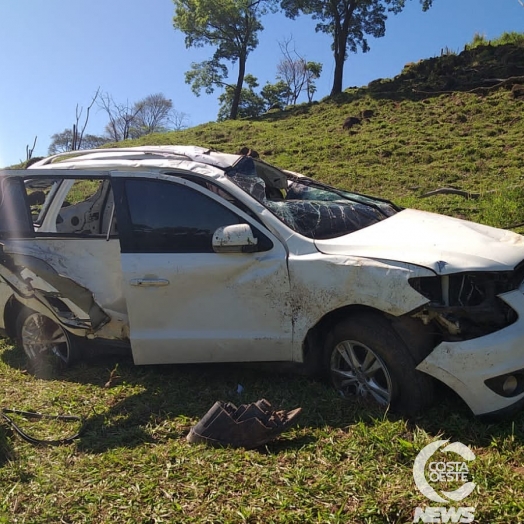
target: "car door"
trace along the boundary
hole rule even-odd
[[[236,361],[273,361],[292,360],[292,325],[289,295],[290,290],[286,251],[282,243],[259,223],[230,202],[222,198],[218,187],[213,191],[185,179],[164,175],[153,178],[137,174],[132,177],[114,172],[112,182],[116,197],[125,292],[130,325],[130,335],[134,361],[139,364]],[[217,253],[213,251],[212,238],[217,227],[248,223],[257,239],[257,251],[248,253],[237,252]]]
[[[46,177],[36,176],[34,171],[25,173],[26,177],[6,177],[0,179],[0,243],[2,254],[0,274],[14,293],[18,301],[56,320],[79,334],[93,333],[106,338],[125,338],[127,330],[127,317],[121,282],[120,249],[113,212],[113,196],[108,177],[98,173],[80,173],[70,178],[47,170]]]

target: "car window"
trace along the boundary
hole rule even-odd
[[[102,178],[84,178],[82,179],[58,179],[54,181],[54,185],[49,192],[36,221],[35,225],[39,234],[45,234],[54,233],[85,237],[100,236],[115,235],[117,231],[117,226],[114,214],[114,200],[110,180]],[[40,202],[34,199],[37,207]],[[55,200],[60,207],[55,206]],[[35,213],[32,206],[33,217]]]
[[[125,187],[130,218],[133,252],[158,253],[166,252],[179,253],[201,253],[212,252],[212,235],[218,227],[242,223],[242,219],[233,212],[216,201],[189,187],[164,181],[136,179],[138,180],[126,180]]]
[[[224,189],[208,179],[193,175],[183,175],[181,178],[188,180],[202,187],[219,196],[245,213],[258,223],[263,224],[261,218],[247,206]]]
[[[389,202],[340,190],[320,183],[306,177],[288,175],[267,164],[252,160],[249,164],[245,162],[237,164],[227,172],[228,177],[242,189],[256,199],[291,229],[307,237],[315,239],[326,239],[341,236],[364,228],[383,220],[396,213],[400,209]],[[286,176],[286,187],[284,188],[283,176]]]
[[[45,207],[44,204],[49,194],[54,187],[58,185],[58,181],[52,179],[33,178],[35,179],[25,179],[24,182],[27,195],[27,200],[31,210],[32,221],[35,226],[41,223],[44,215],[44,211]]]

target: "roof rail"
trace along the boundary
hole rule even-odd
[[[111,148],[79,150],[63,152],[47,157],[31,165],[30,168],[36,168],[51,164],[57,159],[70,157],[76,161],[82,161],[84,156],[100,153],[110,154],[115,153],[141,154],[164,157],[184,158],[182,159],[192,160],[190,156],[181,152],[171,151],[167,148],[171,146],[153,146],[145,147],[137,146],[139,147],[115,148]],[[211,152],[211,150],[207,148],[207,152]]]

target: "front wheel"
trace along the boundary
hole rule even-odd
[[[392,411],[411,416],[432,402],[433,396],[433,383],[431,377],[415,369],[417,364],[407,347],[386,319],[377,314],[364,313],[348,318],[335,326],[327,338],[324,357],[324,363],[335,388],[346,398],[362,397],[382,407],[389,407]]]
[[[77,349],[72,336],[66,330],[53,320],[37,312],[24,308],[18,316],[16,323],[16,332],[18,345],[23,349],[31,368],[37,371],[45,364],[60,368],[67,367],[77,358]]]

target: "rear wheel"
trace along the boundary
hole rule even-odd
[[[324,357],[325,367],[329,372],[334,387],[346,398],[362,397],[382,407],[388,407],[395,412],[408,415],[414,414],[430,403],[433,398],[433,383],[432,378],[415,369],[417,364],[406,345],[384,317],[377,314],[363,313],[345,320],[336,325],[327,338]]]
[[[53,320],[37,312],[24,308],[19,314],[16,323],[17,344],[24,350],[30,365],[33,370],[38,370],[43,365],[50,365],[54,367],[64,368],[72,364],[77,358],[77,349],[72,336],[66,330]]]

